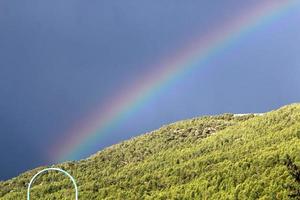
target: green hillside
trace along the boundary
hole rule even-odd
[[[171,124],[154,131],[110,147],[97,153],[86,160],[65,163],[55,166],[67,170],[77,181],[79,188],[79,199],[85,200],[96,199],[109,199],[113,200],[120,199],[159,199],[163,200],[172,199],[176,200],[201,199],[299,199],[300,187],[300,104],[294,104],[262,115],[238,115],[226,114],[217,116],[196,118]],[[50,172],[39,177],[35,183],[32,192],[32,199],[74,199],[71,182],[60,173]],[[0,200],[6,200],[26,199],[26,191],[27,185],[32,176],[43,168],[39,168],[27,172],[13,179],[0,183]]]

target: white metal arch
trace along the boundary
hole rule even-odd
[[[58,171],[63,173],[68,176],[71,180],[74,186],[75,190],[75,200],[78,200],[78,189],[75,179],[67,172],[66,171],[59,168],[48,168],[44,169],[40,171],[32,177],[32,178],[28,186],[27,193],[27,200],[30,200],[30,192],[31,186],[36,178],[38,176],[43,173],[47,171]]]

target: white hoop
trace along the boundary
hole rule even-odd
[[[74,178],[67,172],[59,168],[47,168],[45,169],[44,169],[40,171],[36,174],[33,177],[30,182],[28,186],[27,193],[27,200],[30,200],[30,191],[32,183],[33,183],[37,176],[38,176],[43,173],[47,171],[58,171],[63,173],[68,176],[71,180],[75,188],[75,200],[78,200],[78,190],[76,182]]]

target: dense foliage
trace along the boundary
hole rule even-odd
[[[89,200],[94,199],[159,199],[163,200],[172,199],[290,199],[299,199],[298,195],[300,184],[298,179],[300,162],[300,105],[294,104],[263,115],[252,115],[238,116],[227,114],[218,116],[198,118],[179,122],[163,127],[158,130],[132,139],[110,147],[82,161],[64,163],[56,166],[66,170],[75,177],[79,186],[79,199]],[[71,182],[61,174],[52,172],[39,176],[32,191],[32,199],[74,199]],[[13,179],[0,183],[0,200],[25,199],[27,185],[32,176],[43,168],[39,168],[27,172]]]

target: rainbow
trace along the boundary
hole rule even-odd
[[[95,109],[93,113],[75,126],[64,135],[64,139],[56,142],[51,151],[50,156],[51,160],[56,162],[71,159],[79,159],[82,153],[88,151],[95,142],[100,140],[103,136],[116,127],[130,115],[137,110],[143,105],[152,97],[156,95],[162,88],[166,87],[184,76],[192,70],[204,64],[226,47],[236,41],[240,40],[244,35],[253,30],[276,19],[294,7],[296,1],[288,0],[268,0],[260,3],[254,8],[242,13],[241,15],[223,25],[207,35],[195,39],[187,46],[176,53],[165,58],[157,64],[153,66],[153,71],[148,73],[138,81],[136,85],[126,89],[120,94],[111,100]]]

